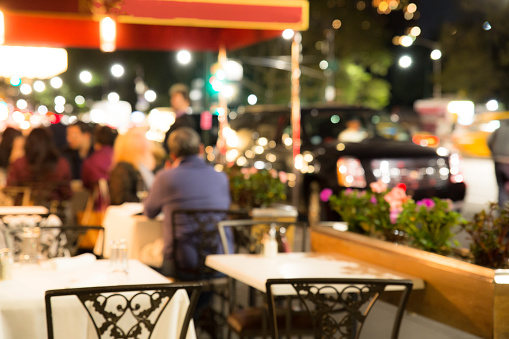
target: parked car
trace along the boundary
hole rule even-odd
[[[444,147],[434,148],[420,146],[411,141],[411,135],[387,114],[371,109],[356,107],[318,106],[301,108],[301,153],[294,162],[292,154],[291,110],[287,107],[261,106],[240,107],[234,114],[230,114],[230,130],[227,134],[228,153],[226,157],[228,161],[235,162],[240,166],[251,166],[268,169],[273,168],[295,174],[290,186],[298,186],[298,206],[301,213],[316,217],[318,213],[322,219],[339,218],[324,204],[319,202],[319,194],[323,188],[331,188],[335,192],[348,187],[352,188],[365,189],[372,183],[380,179],[392,187],[400,183],[406,184],[408,193],[416,199],[431,197],[450,198],[459,209],[465,196],[466,187],[459,169],[459,155],[449,153]]]

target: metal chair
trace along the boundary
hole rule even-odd
[[[178,209],[171,214],[173,241],[173,256],[176,274],[175,279],[182,281],[198,281],[202,283],[204,292],[197,308],[197,317],[195,321],[198,327],[207,327],[218,335],[219,329],[225,321],[226,305],[229,299],[227,278],[205,265],[206,255],[224,253],[224,248],[222,244],[217,225],[220,221],[230,219],[247,217],[247,213],[243,211],[238,211],[215,209]],[[210,300],[214,296],[219,298],[221,307],[219,311],[209,308]],[[232,239],[231,235],[226,237]]]
[[[80,248],[82,243],[91,233],[104,232],[104,227],[100,226],[45,226],[43,227],[38,227],[39,232],[40,254],[44,257],[48,259],[57,257],[74,256],[80,253]],[[20,228],[10,229],[2,226],[2,231],[7,247],[11,249],[11,252],[15,258],[20,255],[24,229]],[[100,245],[101,250],[97,257],[102,258],[104,247],[104,242]],[[99,236],[98,239],[104,239],[104,233],[103,236]]]
[[[303,252],[306,248],[307,238],[307,223],[292,221],[263,220],[243,219],[241,220],[228,220],[219,222],[218,225],[220,235],[226,253],[243,253],[256,254],[261,252],[263,236],[269,231],[270,227],[275,227],[278,241],[279,252],[286,252],[298,250]],[[230,297],[229,301],[230,307],[227,319],[228,329],[228,337],[231,337],[232,331],[241,338],[253,336],[261,336],[265,337],[268,333],[268,315],[266,307],[262,306],[255,306],[256,292],[253,288],[248,288],[248,307],[239,307],[237,301],[237,288],[235,280],[229,278]],[[295,227],[301,234],[298,236],[302,238],[299,246],[296,236],[293,244],[286,243],[285,233],[289,227]],[[231,249],[226,237],[230,230],[234,237],[234,245]]]
[[[185,284],[155,284],[137,285],[105,286],[84,288],[49,290],[45,292],[45,299],[48,339],[53,339],[55,335],[54,330],[54,319],[53,314],[56,307],[52,307],[52,300],[59,297],[76,296],[86,310],[93,325],[98,338],[150,338],[164,310],[178,290],[184,290],[188,293],[190,300],[179,333],[179,339],[185,339],[187,334],[192,317],[202,286],[197,283],[187,283]]]
[[[300,279],[269,279],[266,283],[266,288],[269,316],[269,320],[273,338],[277,338],[283,333],[288,339],[292,335],[300,335],[303,331],[307,332],[311,331],[314,338],[342,338],[355,339],[359,338],[362,328],[370,311],[381,295],[391,290],[398,290],[402,291],[394,318],[391,339],[398,339],[399,332],[403,315],[413,284],[410,280],[357,279],[327,278],[304,278]],[[281,302],[275,298],[285,296],[287,300],[283,310]]]

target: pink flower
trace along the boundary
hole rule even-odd
[[[324,202],[325,202],[329,201],[330,196],[334,193],[333,192],[330,188],[326,188],[322,190],[320,194],[320,200]]]
[[[381,193],[386,191],[387,189],[387,184],[386,184],[380,180],[376,181],[378,182],[374,182],[370,184],[370,187],[373,192],[377,193]]]
[[[391,191],[384,196],[384,200],[389,203],[391,209],[396,209],[400,210],[402,207],[403,203],[407,201],[409,198],[403,189],[399,187],[394,187]]]
[[[248,168],[250,169],[248,170],[250,174],[254,174],[258,172],[258,170],[254,167],[250,167],[252,168]]]
[[[377,200],[375,196],[371,196],[370,202],[373,204],[377,204]]]
[[[391,224],[396,224],[397,220],[399,216],[399,212],[396,210],[391,210],[390,213],[390,220]]]
[[[278,178],[278,174],[277,170],[273,169],[271,169],[270,168],[269,173],[272,177],[273,178],[275,179]]]
[[[280,171],[279,174],[279,179],[284,185],[287,181],[287,173],[283,171]]]
[[[345,189],[344,194],[347,195],[352,195],[354,192],[354,190],[350,188],[346,188],[348,189]]]
[[[242,174],[248,174],[249,173],[249,169],[244,167],[245,168],[241,168],[240,170]]]
[[[435,202],[431,199],[422,199],[415,204],[418,206],[424,206],[428,209],[432,209],[435,205]]]

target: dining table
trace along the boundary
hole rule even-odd
[[[138,260],[152,267],[161,267],[163,259],[163,238],[162,225],[163,215],[161,214],[152,220],[143,214],[143,203],[125,203],[121,205],[112,205],[107,207],[102,224],[105,230],[104,235],[104,249],[103,256],[109,259],[112,246],[117,241],[124,240],[127,246],[129,258]],[[98,238],[94,252],[99,255],[102,250],[103,239]]]
[[[127,271],[113,271],[110,260],[96,260],[92,254],[88,253],[73,258],[58,258],[42,262],[38,264],[25,264],[13,263],[11,279],[0,281],[0,339],[18,339],[22,338],[39,339],[47,339],[45,304],[45,291],[56,289],[118,285],[153,284],[170,283],[170,280],[139,261],[132,259],[128,260]],[[65,338],[82,339],[97,338],[94,327],[85,310],[77,298],[67,297],[58,303],[55,309],[54,326],[55,338]],[[189,302],[189,298],[185,290],[178,290],[162,314],[154,331],[152,338],[178,338],[179,329]],[[196,339],[196,334],[192,322],[187,335],[187,339]]]
[[[290,253],[279,253],[274,257],[268,258],[260,254],[231,254],[207,255],[205,265],[262,292],[266,292],[265,284],[268,279],[281,278],[354,278],[377,279],[410,279],[413,283],[413,289],[424,289],[424,282],[421,278],[411,276],[382,267],[357,260],[340,254],[332,253],[328,254],[311,252],[294,252]],[[280,294],[286,294],[282,290]]]

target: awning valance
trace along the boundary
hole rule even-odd
[[[285,29],[306,30],[308,26],[309,6],[307,0],[151,0],[124,0],[120,1],[104,0],[87,1],[83,0],[3,0],[3,6],[5,17],[5,43],[9,45],[23,45],[57,47],[99,48],[99,17],[107,14],[117,20],[117,49],[172,50],[186,48],[192,50],[217,50],[221,45],[230,50],[239,48],[277,36]]]

